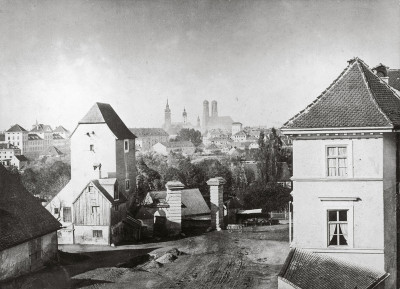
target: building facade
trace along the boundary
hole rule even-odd
[[[168,142],[169,138],[169,136],[167,132],[163,129],[159,128],[130,128],[130,131],[137,137],[136,142],[136,149],[139,151],[150,151],[154,145],[158,143],[159,142],[163,143],[164,142]]]
[[[21,150],[21,154],[25,154],[28,138],[28,131],[24,129],[24,128],[17,124],[15,124],[9,129],[5,132],[5,141],[11,144],[20,148]]]
[[[375,74],[362,60],[356,58],[349,61],[349,65],[327,90],[305,109],[286,123],[282,129],[283,133],[293,138],[293,239],[291,247],[324,257],[339,261],[326,261],[325,264],[338,262],[350,271],[360,272],[371,269],[377,277],[368,288],[381,288],[385,279],[384,288],[398,288],[397,263],[398,241],[397,237],[398,223],[397,199],[399,176],[398,169],[399,163],[400,136],[398,132],[400,125],[400,98],[390,86]],[[294,267],[294,256],[298,253],[290,253],[286,267],[279,276],[280,288],[317,288],[315,278],[307,278],[313,274],[304,272],[304,279],[297,279],[286,272],[293,270],[299,273],[308,268]],[[330,269],[321,265],[320,272],[326,282],[337,282],[328,273]],[[358,279],[362,275],[355,275],[351,282]],[[340,288],[347,288],[343,282]],[[290,287],[291,283],[299,287]],[[358,284],[359,288],[366,288]],[[303,283],[306,278],[308,283]]]
[[[101,223],[96,225],[106,226],[111,233],[116,227],[120,227],[126,212],[126,204],[120,200],[133,200],[135,196],[136,181],[135,136],[126,126],[109,104],[101,103],[96,103],[80,121],[71,136],[71,180],[53,199],[46,207],[55,216],[59,218],[65,229],[58,231],[59,243],[75,243],[83,241],[74,233],[75,226],[85,226],[88,232],[80,232],[84,235],[88,234],[92,236],[93,243],[98,243],[95,237],[101,234],[92,228],[93,224],[82,224],[77,218],[92,211],[88,209],[84,212],[75,212],[80,208],[76,202],[82,203],[78,196],[87,196],[81,192],[88,191],[88,183],[96,184],[97,191],[101,192],[103,197],[111,201],[103,206],[115,205],[114,209],[121,218],[105,225]],[[106,237],[107,242],[113,242],[118,236]],[[116,193],[112,190],[108,189],[110,181],[115,187]],[[102,236],[106,236],[106,232],[102,232]],[[90,206],[98,206],[94,204]]]

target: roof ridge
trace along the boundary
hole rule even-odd
[[[299,117],[313,106],[317,104],[317,102],[321,99],[333,88],[336,83],[341,79],[349,72],[351,67],[357,62],[355,61],[351,62],[349,62],[349,64],[347,66],[342,72],[326,89],[310,104],[309,105],[287,121],[287,122],[283,124],[283,128],[284,127]],[[355,58],[356,60],[359,58]]]
[[[388,116],[384,113],[380,107],[377,102],[376,97],[370,86],[368,81],[366,78],[365,73],[362,67],[360,67],[361,64],[366,66],[367,69],[370,69],[369,68],[361,59],[357,58],[358,59],[354,62],[357,63],[357,67],[360,71],[365,84],[373,102],[378,110],[388,121],[392,126],[392,127],[394,126],[393,123]],[[371,73],[373,73],[372,70]]]

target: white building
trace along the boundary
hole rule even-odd
[[[55,197],[46,207],[55,216],[59,219],[65,228],[58,233],[59,243],[75,243],[83,240],[87,243],[99,243],[110,244],[115,236],[109,236],[109,231],[114,232],[115,227],[120,225],[121,220],[126,213],[126,200],[133,200],[136,185],[135,150],[135,137],[109,104],[96,103],[82,119],[78,124],[71,136],[71,180]],[[110,204],[115,212],[112,214],[121,216],[118,218],[109,218],[104,222],[105,215],[96,219],[85,218],[85,222],[74,218],[83,214],[98,214],[101,210],[103,214]],[[96,185],[96,195],[84,199],[85,203],[80,201],[86,212],[74,212],[78,208],[74,205],[83,191],[88,191],[91,183]],[[84,229],[73,232],[75,226],[83,226]],[[111,190],[107,187],[110,182],[114,183]],[[92,226],[105,226],[106,228],[99,229]],[[106,199],[105,203],[102,201],[104,194]],[[89,239],[83,236],[92,236]],[[107,203],[110,199],[112,203]],[[85,194],[82,196],[91,196]]]
[[[26,149],[28,138],[28,132],[24,128],[17,124],[15,124],[9,129],[5,132],[5,142],[10,143],[15,146],[16,146],[21,149],[21,154],[24,154]]]
[[[398,288],[397,277],[397,261],[399,221],[397,204],[399,155],[400,101],[399,96],[360,59],[356,58],[349,61],[349,65],[337,79],[309,106],[287,122],[282,129],[283,133],[293,137],[293,240],[291,244],[292,250],[279,276],[279,288],[384,288]],[[331,268],[341,268],[336,271]]]

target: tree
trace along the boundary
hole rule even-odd
[[[272,128],[268,136],[266,137],[263,132],[260,133],[260,137],[258,142],[259,148],[257,159],[261,177],[262,183],[266,184],[270,182],[276,182],[277,171],[277,167],[276,163],[280,160],[280,156],[282,144],[282,142],[275,129],[276,128]]]
[[[197,130],[193,129],[190,129],[184,128],[180,130],[176,139],[176,141],[190,141],[196,146],[200,145],[202,143],[201,132]]]

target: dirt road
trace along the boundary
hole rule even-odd
[[[288,253],[287,234],[287,226],[266,227],[264,231],[259,226],[257,231],[246,231],[242,233],[214,232],[205,235],[183,239],[173,244],[156,250],[151,253],[156,256],[161,256],[173,246],[185,254],[179,255],[176,260],[160,267],[154,266],[150,263],[134,268],[103,268],[75,276],[74,280],[96,280],[100,282],[83,288],[190,288],[194,289],[203,288],[277,288],[277,281],[276,276]]]

